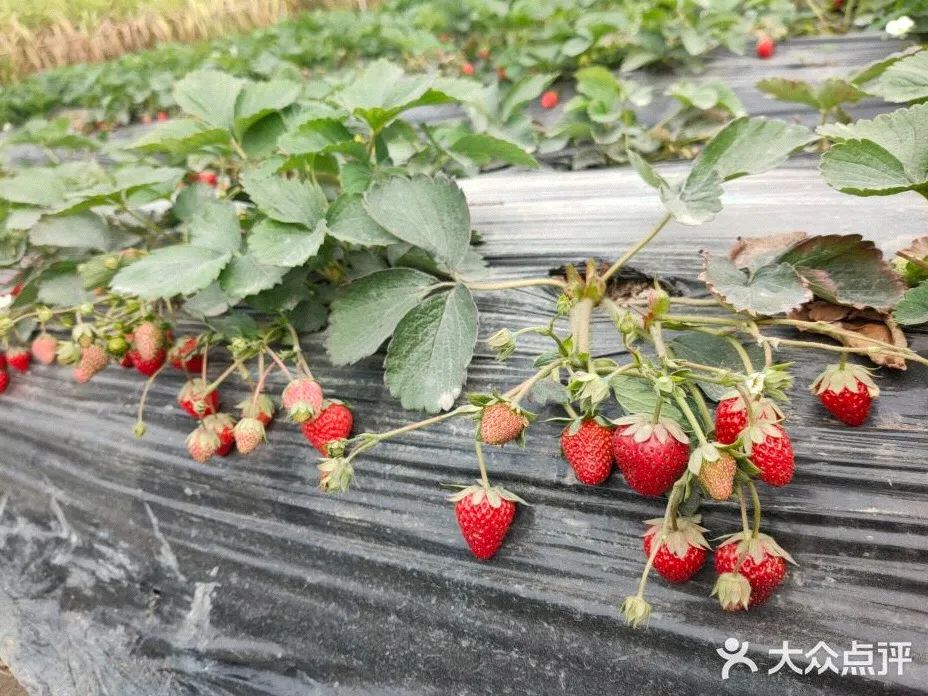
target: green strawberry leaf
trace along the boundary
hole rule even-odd
[[[92,295],[84,288],[83,283],[78,273],[73,271],[44,274],[38,288],[38,301],[48,305],[55,306],[72,307],[92,299]]]
[[[735,116],[744,116],[746,112],[744,105],[733,90],[723,82],[713,80],[699,83],[685,82],[673,83],[666,93],[675,98],[685,106],[696,108],[704,111],[720,107]]]
[[[192,294],[209,286],[219,275],[231,258],[231,253],[189,245],[175,245],[157,249],[144,258],[120,270],[113,279],[111,287],[114,292],[137,295],[140,299],[149,300]]]
[[[836,141],[832,148],[822,155],[821,171],[827,183],[837,190],[859,196],[888,195],[913,190],[928,198],[928,102],[882,115],[870,120],[861,120],[851,124],[831,124],[819,127],[818,132]]]
[[[928,98],[928,51],[922,51],[895,61],[875,79],[862,86],[867,93],[880,97],[889,102],[910,102]]]
[[[433,276],[409,268],[395,268],[375,272],[363,277],[340,289],[332,305],[331,321],[326,341],[326,348],[334,365],[344,365],[353,363],[376,352],[383,342],[392,335],[399,321],[422,300],[437,281]]]
[[[711,139],[694,162],[686,178],[674,184],[669,183],[639,156],[629,151],[629,159],[644,181],[658,190],[666,209],[680,224],[697,225],[712,219],[721,209],[722,183],[742,176],[759,173],[777,166],[787,159],[790,154],[813,140],[815,136],[805,127],[768,119],[740,117],[731,122]]]
[[[893,316],[900,325],[916,325],[928,322],[928,281],[924,281],[917,286],[908,290],[896,307]]]
[[[904,288],[902,281],[883,257],[882,253],[870,240],[863,240],[860,235],[828,235],[811,237],[800,242],[778,257],[778,262],[789,264],[802,276],[816,297],[838,304],[849,305],[859,309],[869,307],[888,312],[901,299]]]
[[[238,95],[234,110],[234,131],[239,138],[254,124],[271,114],[284,109],[294,103],[300,95],[301,84],[283,79],[274,79],[267,82],[246,82]]]
[[[498,161],[514,165],[536,168],[540,165],[530,154],[514,143],[485,134],[468,134],[457,139],[450,145],[449,150],[457,154],[465,156],[479,166],[483,166]]]
[[[457,285],[453,290],[434,295],[404,316],[397,326],[389,346],[385,366],[385,380],[393,396],[399,398],[404,408],[422,410],[432,413],[450,409],[460,394],[477,340],[477,307],[469,290],[464,285]]]
[[[197,70],[189,73],[174,85],[173,95],[176,102],[187,114],[198,118],[214,127],[232,131],[235,121],[237,100],[246,82],[223,72],[212,70]]]
[[[710,291],[724,303],[739,312],[744,312],[752,316],[772,316],[789,312],[814,298],[806,282],[791,265],[784,263],[766,265],[751,273],[739,269],[728,259],[705,254],[705,269],[700,276]]]
[[[403,111],[420,106],[440,104],[455,101],[449,95],[431,88],[435,78],[431,76],[421,75],[408,75],[401,67],[382,59],[370,64],[352,81],[334,97],[342,106],[366,122],[374,133],[378,133]]]
[[[25,169],[12,176],[0,179],[0,199],[14,203],[46,207],[52,206],[63,200],[68,189],[66,183],[60,178],[56,176],[53,168],[38,167],[30,169]]]
[[[649,380],[641,377],[620,374],[610,379],[610,386],[620,407],[628,415],[643,413],[654,414],[658,397],[653,385]],[[675,403],[665,399],[661,409],[661,415],[675,420],[688,429],[689,427],[684,416]]]
[[[684,332],[667,344],[673,356],[680,359],[744,373],[745,368],[736,349],[725,337],[697,332]],[[712,383],[698,382],[700,388],[711,400],[719,401],[731,388]],[[743,345],[753,364],[758,367],[763,365],[764,357],[763,350],[755,343]]]
[[[251,254],[235,255],[222,271],[219,277],[219,283],[222,290],[225,294],[234,300],[258,293],[279,284],[288,269],[286,267],[263,264]]]
[[[782,101],[804,104],[816,110],[830,110],[839,105],[855,103],[866,97],[866,93],[850,82],[836,78],[830,78],[819,84],[811,84],[804,81],[781,78],[768,78],[759,81],[755,86],[760,90]]]
[[[357,194],[343,194],[333,201],[327,213],[328,225],[331,236],[341,241],[364,246],[386,246],[401,241],[381,226],[366,212],[362,196]]]
[[[311,230],[302,225],[289,224],[266,219],[258,223],[248,235],[248,249],[257,261],[267,265],[289,267],[300,266],[317,253],[324,240],[327,229],[324,221],[320,221],[315,228]]]
[[[144,153],[164,152],[179,156],[187,154],[213,145],[226,144],[230,139],[230,132],[223,128],[211,128],[194,119],[177,118],[159,125],[134,142],[129,148]]]
[[[313,184],[293,179],[286,179],[276,175],[269,175],[261,170],[252,170],[242,175],[241,182],[246,192],[258,208],[269,217],[280,222],[300,224],[313,230],[324,217],[327,205],[326,197],[319,187]]]
[[[107,223],[103,218],[92,212],[87,211],[68,215],[43,216],[30,230],[29,239],[32,245],[92,249],[106,251],[113,248],[114,236]]]
[[[222,252],[234,252],[239,250],[241,246],[241,230],[237,212],[234,205],[229,201],[210,200],[204,201],[200,208],[191,216],[188,225],[189,240],[191,245],[216,250]]]
[[[307,121],[301,124],[297,129],[289,131],[281,136],[278,141],[278,145],[283,152],[290,155],[323,154],[338,151],[347,143],[353,143],[352,133],[347,129],[341,120],[333,118],[322,118]]]
[[[454,268],[463,261],[469,247],[471,232],[469,212],[464,194],[453,181],[443,178],[432,178],[418,176],[411,179],[395,177],[376,185],[365,194],[364,206],[371,218],[396,237],[424,249]]]

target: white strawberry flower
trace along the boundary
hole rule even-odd
[[[0,295],[0,310],[7,309],[12,303],[15,297],[11,294],[6,294],[4,295]]]
[[[904,15],[888,22],[885,28],[886,33],[895,38],[901,38],[910,32],[915,25],[914,21],[909,17]]]

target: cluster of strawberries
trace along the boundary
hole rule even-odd
[[[43,330],[32,342],[31,349],[17,346],[0,353],[0,392],[6,391],[10,379],[8,366],[20,372],[27,372],[33,359],[45,366],[56,362],[73,366],[73,379],[79,383],[88,382],[114,359],[125,368],[133,368],[149,379],[160,372],[167,363],[190,376],[204,372],[205,350],[195,336],[183,336],[175,342],[172,332],[157,321],[143,321],[127,333],[103,342],[89,326],[78,324],[72,332],[73,341],[60,341]],[[271,397],[259,392],[239,404],[240,419],[220,411],[218,383],[207,384],[205,376],[188,378],[178,395],[177,404],[200,424],[186,439],[187,449],[193,459],[201,464],[213,456],[226,456],[234,445],[240,453],[247,454],[265,440],[265,429],[275,415],[276,407]],[[321,387],[311,376],[298,377],[290,381],[283,391],[281,401],[291,420],[299,424],[306,440],[324,456],[328,455],[330,445],[349,436],[353,426],[353,414],[343,402],[324,398]]]
[[[744,462],[743,469],[774,488],[787,485],[794,476],[795,461],[791,440],[781,424],[784,415],[770,399],[759,396],[747,401],[739,393],[717,403],[714,419],[715,442],[705,442],[692,449],[689,437],[674,419],[633,414],[610,422],[601,416],[578,417],[565,427],[561,435],[561,449],[579,481],[592,486],[605,482],[616,464],[631,489],[645,496],[664,496],[689,471],[709,499],[723,501],[732,498],[739,468],[735,457]],[[719,577],[714,590],[725,610],[738,610],[763,603],[786,576],[786,562],[793,560],[770,536],[755,532],[742,531],[726,538],[715,550],[714,564]],[[502,545],[516,512],[517,496],[485,481],[451,496],[461,531],[475,556],[483,560],[492,557]],[[648,520],[642,549],[656,571],[670,583],[682,583],[692,578],[706,562],[710,549],[697,516],[676,516],[668,529],[664,519]],[[828,410],[843,423],[859,427],[866,419],[878,390],[866,368],[842,363],[828,367],[813,383],[812,390]],[[503,399],[495,399],[483,406],[480,416],[480,441],[498,446],[522,437],[532,418],[519,407]]]
[[[227,456],[234,445],[239,454],[248,454],[266,440],[266,428],[276,415],[276,405],[268,395],[258,391],[238,404],[239,419],[220,411],[218,390],[213,386],[205,384],[199,377],[186,381],[178,396],[178,405],[200,424],[189,434],[186,441],[188,452],[195,461],[202,463],[214,456]],[[281,402],[291,421],[298,423],[305,438],[322,456],[328,456],[330,444],[348,438],[353,427],[353,414],[341,401],[324,399],[321,387],[312,377],[297,377],[287,384],[281,395]]]

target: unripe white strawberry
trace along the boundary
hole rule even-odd
[[[234,432],[235,443],[238,451],[243,454],[247,454],[252,451],[265,440],[265,429],[263,424],[255,418],[243,418],[235,425]]]
[[[50,365],[55,361],[58,346],[58,342],[56,338],[47,333],[43,333],[34,339],[31,345],[31,351],[34,358],[40,363],[44,365]]]
[[[98,344],[92,344],[81,349],[80,358],[73,372],[74,379],[79,383],[85,383],[90,380],[93,376],[104,369],[108,363],[109,358],[104,348]]]
[[[215,454],[220,447],[220,441],[219,437],[213,430],[200,426],[189,434],[186,440],[187,449],[192,458],[199,463],[203,463]]]
[[[323,399],[322,389],[318,383],[311,378],[299,378],[290,382],[285,388],[282,394],[283,405],[288,411],[289,417],[295,422],[300,423],[310,419],[321,410]]]
[[[276,408],[272,399],[265,394],[260,394],[255,401],[254,397],[249,397],[239,403],[238,407],[241,411],[241,418],[254,418],[260,421],[265,426],[269,424],[275,415]]]

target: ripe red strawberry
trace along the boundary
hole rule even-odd
[[[81,383],[85,383],[98,373],[104,369],[108,363],[109,357],[104,348],[100,345],[95,343],[81,349],[80,358],[73,372],[73,376],[76,382]]]
[[[449,498],[455,504],[455,513],[462,535],[473,553],[478,559],[486,560],[492,557],[502,545],[516,512],[516,502],[524,502],[517,496],[499,487],[478,484],[467,487]]]
[[[166,350],[160,349],[152,358],[148,359],[143,358],[136,350],[132,349],[125,354],[137,371],[146,376],[150,377],[156,373],[163,365],[166,359]]]
[[[789,553],[780,547],[772,537],[762,533],[752,539],[750,533],[741,532],[730,537],[715,549],[714,564],[719,577],[712,594],[718,597],[724,610],[733,611],[756,606],[766,601],[786,576],[786,561],[795,563]],[[746,586],[741,578],[748,580]]]
[[[790,438],[779,424],[761,422],[748,429],[745,439],[745,449],[754,464],[760,471],[760,479],[771,486],[779,487],[787,485],[793,478],[795,460]]]
[[[563,454],[580,482],[590,485],[597,485],[603,483],[611,473],[614,462],[612,448],[612,429],[593,418],[585,418],[581,421],[575,421],[563,430],[560,441]]]
[[[323,394],[320,385],[312,378],[305,377],[292,380],[284,389],[282,395],[283,407],[288,410],[289,417],[295,422],[301,423],[311,418],[321,410],[323,399]]]
[[[661,538],[661,542],[654,558],[653,567],[668,582],[676,584],[683,583],[691,579],[704,565],[710,547],[703,535],[707,530],[699,525],[700,518],[697,516],[692,518],[678,517],[676,523],[676,529],[661,533],[664,520],[660,518],[645,521],[649,527],[643,538],[643,547],[646,558],[650,558],[653,544],[656,538]]]
[[[774,54],[775,46],[773,39],[771,37],[764,35],[759,38],[756,45],[756,55],[761,59],[769,59]]]
[[[689,439],[678,424],[670,419],[662,418],[655,425],[650,416],[640,414],[621,418],[615,421],[616,427],[613,437],[613,448],[615,460],[628,484],[635,491],[644,495],[657,496],[666,492],[686,469],[690,452]]]
[[[160,110],[157,114],[157,120],[161,122],[167,121],[169,118],[167,112],[161,111]]]
[[[218,392],[215,388],[207,393],[207,386],[201,378],[196,378],[187,381],[183,386],[178,395],[177,400],[182,409],[194,418],[201,419],[205,416],[217,413],[219,409]]]
[[[738,395],[719,401],[715,413],[715,436],[717,441],[722,444],[732,444],[748,424],[748,415],[744,400]],[[763,398],[754,403],[755,419],[771,422],[776,422],[782,419],[783,415],[779,408],[769,399]]]
[[[219,446],[214,453],[219,456],[227,456],[235,443],[234,433],[234,429],[236,421],[231,415],[224,413],[217,413],[212,415],[208,415],[203,418],[201,422],[203,428],[210,430],[216,434],[219,440]]]
[[[58,344],[57,339],[49,334],[43,332],[32,341],[31,348],[32,356],[40,363],[44,365],[50,365],[55,361]]]
[[[324,456],[329,456],[329,444],[335,441],[346,439],[350,436],[353,425],[353,416],[350,410],[343,403],[333,401],[322,409],[318,416],[301,424],[302,433],[312,446]]]
[[[119,365],[124,368],[134,368],[133,351],[130,350],[125,353],[119,361]]]
[[[5,368],[0,370],[0,393],[4,393],[7,389],[10,381],[8,372]]]
[[[483,407],[480,419],[480,434],[482,442],[492,445],[502,445],[520,437],[530,420],[522,410],[506,401],[496,400]]]
[[[559,96],[557,92],[553,90],[547,90],[540,96],[540,104],[543,109],[549,110],[555,108],[559,102]]]
[[[168,358],[172,366],[177,369],[197,373],[201,372],[203,365],[203,354],[197,352],[197,337],[189,336],[179,338],[168,354]]]
[[[216,173],[208,170],[198,172],[196,177],[198,182],[203,183],[209,186],[216,187],[218,179]]]
[[[7,368],[7,361],[6,356],[4,352],[0,351],[0,370],[6,370]]]
[[[264,424],[253,418],[243,418],[236,423],[233,431],[236,447],[239,452],[243,454],[248,454],[252,451],[266,439]]]
[[[23,373],[28,371],[31,361],[31,355],[30,351],[23,347],[14,347],[7,350],[6,358],[8,365],[19,372]]]
[[[188,452],[195,461],[202,464],[215,454],[216,454],[220,446],[220,440],[216,433],[212,430],[200,425],[187,436],[186,443]]]
[[[255,401],[254,396],[247,397],[236,406],[240,409],[242,418],[254,418],[258,420],[266,426],[270,423],[274,416],[276,408],[272,400],[266,394],[260,394]]]
[[[845,424],[856,427],[862,425],[867,419],[873,399],[879,396],[879,389],[873,381],[868,370],[860,365],[830,365],[814,381],[811,388],[829,412]]]
[[[461,67],[461,72],[466,76],[473,76],[475,73],[475,68],[473,64],[469,62],[464,62]]]

